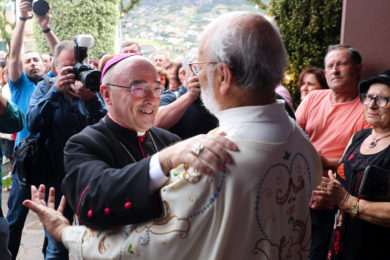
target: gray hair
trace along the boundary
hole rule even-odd
[[[192,48],[185,54],[182,61],[182,65],[183,69],[187,72],[189,68],[189,64],[197,59],[198,53],[198,49],[196,48]]]
[[[337,44],[335,45],[330,45],[329,44],[327,53],[324,59],[324,64],[325,68],[326,66],[325,60],[329,53],[335,50],[345,49],[349,51],[351,61],[356,65],[358,65],[362,64],[362,58],[360,54],[357,50],[346,44]]]
[[[54,53],[54,59],[56,66],[58,63],[58,59],[61,52],[65,50],[69,50],[73,51],[74,49],[74,42],[69,40],[65,40],[65,41],[60,42],[55,46]]]
[[[141,52],[141,48],[139,44],[137,42],[133,41],[126,41],[121,44],[121,49],[123,49],[125,47],[132,45],[136,45],[139,51],[140,52]]]
[[[210,60],[220,63],[222,62],[226,63],[233,73],[237,86],[244,90],[269,92],[274,90],[277,85],[282,81],[287,62],[287,55],[278,28],[262,16],[258,14],[247,12],[235,12],[224,15],[214,23],[215,31],[211,37],[208,52]],[[220,20],[227,21],[222,24],[227,26],[220,26]]]

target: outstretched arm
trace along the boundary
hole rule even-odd
[[[54,56],[54,49],[56,45],[57,45],[59,41],[58,39],[52,30],[50,29],[49,24],[51,18],[50,11],[49,9],[49,12],[44,16],[36,16],[37,18],[38,23],[44,34],[49,46],[50,50],[50,51]]]
[[[23,71],[22,59],[22,55],[21,53],[24,36],[25,25],[27,20],[31,15],[32,10],[31,5],[28,1],[21,0],[19,5],[20,11],[20,18],[17,23],[13,32],[11,43],[10,53],[9,72],[9,78],[11,82],[16,82],[20,78]]]

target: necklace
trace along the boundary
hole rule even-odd
[[[137,162],[134,157],[121,141],[120,142],[118,137],[118,141],[120,144],[124,149],[133,161],[134,163]],[[151,131],[149,131],[149,134],[151,138],[153,144],[157,154],[158,150],[159,151],[156,145],[153,137]],[[108,126],[108,125],[106,121],[106,117],[104,117],[103,120],[104,123]]]
[[[387,136],[384,136],[380,138],[376,139],[375,137],[371,137],[374,139],[369,143],[368,148],[371,149],[372,149],[376,147],[379,141],[389,136],[390,136],[390,135],[385,135]]]
[[[134,163],[137,162],[134,157],[130,152],[120,140],[119,142],[120,144],[124,149],[133,161]],[[149,130],[149,134],[151,138],[153,144],[157,154],[158,150],[158,149],[156,145],[153,137],[150,131]]]

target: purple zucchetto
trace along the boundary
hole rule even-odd
[[[114,56],[114,57],[107,61],[107,62],[104,67],[102,71],[101,76],[100,82],[102,82],[103,78],[105,74],[112,66],[121,61],[124,59],[128,58],[128,57],[137,55],[142,56],[142,54],[140,53],[122,53]]]

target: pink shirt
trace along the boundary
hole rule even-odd
[[[371,127],[365,120],[363,106],[360,102],[359,97],[357,97],[351,101],[343,103],[333,104],[331,99],[332,93],[329,89],[327,90],[319,90],[310,92],[298,107],[295,114],[297,122],[308,135],[311,141],[319,154],[329,158],[341,158],[348,143],[353,134],[360,130]]]

